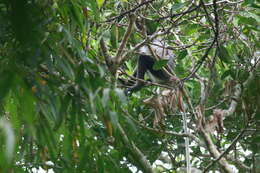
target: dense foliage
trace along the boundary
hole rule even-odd
[[[233,1],[225,0],[197,0],[193,1],[175,0],[144,0],[138,1],[122,0],[0,0],[0,172],[16,173],[25,172],[34,172],[39,169],[65,173],[80,172],[116,173],[129,172],[178,172],[187,168],[198,169],[205,172],[259,172],[260,158],[260,55],[259,49],[260,39],[260,4],[258,0]],[[161,31],[161,36],[175,55],[174,78],[176,83],[165,88],[154,83],[127,97],[122,93],[125,87],[118,79],[129,80],[136,62],[136,50],[151,41],[152,37],[138,31],[134,24],[139,19],[144,19],[147,32],[157,33]],[[165,61],[158,61],[155,68],[163,69]]]

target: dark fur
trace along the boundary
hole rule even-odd
[[[154,58],[150,57],[152,56],[144,55],[140,55],[138,59],[136,68],[133,74],[134,77],[140,79],[144,80],[145,73],[146,73],[149,71],[152,76],[157,79],[160,80],[160,83],[169,81],[169,75],[166,74],[162,69],[158,70],[154,70],[153,67],[153,66],[155,62]],[[137,80],[134,85],[133,85],[129,88],[125,90],[126,95],[130,95],[133,92],[139,91],[141,88],[145,86],[145,83],[141,81]],[[172,65],[172,61],[169,61],[168,65],[171,67]],[[158,81],[153,81],[155,80],[151,78],[149,79],[153,82],[157,82]]]

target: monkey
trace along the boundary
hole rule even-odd
[[[147,37],[153,38],[150,45],[145,45],[140,47],[136,52],[138,56],[137,63],[134,71],[132,75],[133,77],[141,80],[130,81],[126,83],[119,80],[124,84],[130,86],[123,92],[127,95],[131,95],[134,91],[135,93],[145,86],[144,78],[146,73],[150,79],[147,80],[154,82],[162,84],[167,84],[171,77],[170,72],[174,65],[174,55],[172,51],[166,47],[168,46],[164,40],[164,39],[159,36],[155,37],[154,33],[159,35],[163,32],[160,29],[158,32],[156,28],[150,26],[159,26],[157,25],[153,25],[154,21],[150,19],[145,18],[141,18],[137,18],[135,22],[135,28],[142,36]],[[167,60],[167,66],[163,69],[157,69],[159,70],[154,69],[154,64],[157,62],[155,61],[163,59],[161,60]]]
[[[174,59],[174,55],[172,51],[172,50],[165,48],[166,47],[166,43],[164,42],[162,38],[157,38],[153,40],[152,39],[152,44],[147,46],[147,45],[143,46],[137,51],[138,57],[136,66],[132,76],[136,78],[142,80],[136,80],[135,83],[125,90],[125,94],[127,95],[131,95],[131,93],[138,91],[145,86],[145,82],[143,82],[145,74],[147,74],[149,78],[150,81],[163,84],[168,82],[170,80],[170,76],[166,71],[162,69],[156,70],[153,68],[155,63],[156,63],[157,59],[163,59],[168,60],[166,69],[172,69],[174,65],[173,61]],[[156,57],[153,56],[155,55]]]

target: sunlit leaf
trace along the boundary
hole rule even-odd
[[[96,0],[98,7],[101,8],[105,1],[106,0]]]
[[[197,24],[189,24],[185,27],[184,32],[185,34],[190,35],[198,31],[199,28],[200,30],[200,26]]]
[[[111,122],[113,127],[116,128],[118,123],[118,116],[116,112],[114,112],[110,111],[109,114]]]
[[[109,97],[110,93],[110,89],[109,88],[105,88],[103,91],[102,103],[104,107],[107,106],[108,102],[109,102],[110,96]]]
[[[5,150],[1,152],[5,153],[6,158],[7,162],[10,162],[13,157],[15,145],[15,135],[11,126],[11,125],[6,119],[2,118],[0,120],[0,131],[2,131],[5,136]]]
[[[116,88],[115,91],[118,96],[119,96],[120,100],[118,101],[122,102],[122,104],[128,103],[127,102],[126,97],[124,91],[122,89]]]
[[[21,126],[18,125],[20,124],[18,112],[18,107],[19,103],[15,95],[13,95],[13,92],[10,92],[8,96],[7,98],[6,96],[5,103],[5,111],[10,115],[10,119],[13,127],[16,129],[17,129]]]
[[[178,10],[183,8],[183,6],[184,8],[187,3],[176,3],[172,5],[171,10],[173,12],[174,12]]]

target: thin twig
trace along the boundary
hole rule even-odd
[[[156,22],[167,19],[168,18],[172,18],[182,15],[182,16],[193,12],[197,10],[200,6],[201,5],[197,6],[193,8],[186,10],[180,13],[170,15],[162,17],[159,18],[155,20]]]
[[[182,79],[181,80],[181,81],[185,81],[193,77],[194,75],[199,69],[208,56],[208,55],[210,51],[213,47],[216,41],[216,39],[214,39],[211,44],[209,48],[208,48],[203,56],[197,63],[190,74],[186,77]]]
[[[140,8],[145,5],[153,2],[154,1],[156,0],[149,0],[144,2],[143,2],[139,4],[133,8],[118,15],[107,20],[101,23],[105,23],[110,22],[119,18],[121,18],[128,14],[132,13],[139,9]]]

